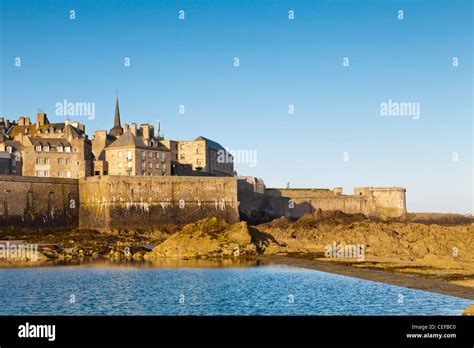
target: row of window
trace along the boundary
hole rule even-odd
[[[142,162],[141,165],[141,169],[144,170],[146,169],[146,162]],[[155,162],[155,169],[160,169],[160,162]],[[166,171],[166,163],[162,163],[161,166],[162,170],[165,171]],[[133,164],[132,162],[127,162],[127,166],[128,168],[132,168]],[[153,163],[151,162],[148,163],[148,168],[151,169],[153,169]],[[119,162],[118,165],[119,168],[123,168],[123,162]]]
[[[46,164],[46,165],[50,164],[49,158],[36,158],[36,163],[37,165],[41,165]],[[71,158],[58,158],[58,163],[59,165],[63,165],[64,163],[67,165],[71,164]],[[78,163],[79,165],[79,162]]]
[[[49,152],[50,150],[50,146],[48,145],[36,145],[35,147],[35,151],[39,152],[43,151],[45,152]],[[72,150],[70,146],[57,146],[56,149],[57,152],[71,152],[71,150]]]
[[[132,151],[129,151],[125,153],[121,151],[119,151],[118,156],[120,158],[124,158],[122,157],[126,156],[126,158],[130,160],[133,158],[133,154]],[[160,152],[154,151],[148,151],[148,158],[151,159],[153,158],[158,159],[160,158]],[[147,155],[146,151],[141,151],[141,156],[142,160],[145,160],[147,156]],[[161,152],[161,160],[164,161],[165,161],[165,153],[163,152]],[[153,153],[155,154],[153,157]]]
[[[38,177],[50,177],[50,171],[48,170],[36,170],[34,174]],[[58,171],[58,177],[65,177],[70,178],[71,176],[71,172],[69,171]]]

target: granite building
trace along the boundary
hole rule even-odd
[[[92,175],[92,163],[93,159],[90,141],[85,133],[85,126],[77,122],[71,123],[69,119],[62,123],[50,123],[45,112],[38,112],[35,124],[31,122],[29,117],[19,117],[18,123],[14,123],[4,132],[0,148],[12,154],[13,159],[11,168],[12,174],[20,174],[24,176],[78,178]]]

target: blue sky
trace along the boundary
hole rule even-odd
[[[269,186],[314,187],[343,187],[345,193],[351,193],[354,186],[402,186],[407,188],[408,210],[469,213],[473,211],[472,132],[472,2],[468,0],[420,1],[348,1],[338,0],[316,1],[208,1],[25,1],[1,0],[1,54],[0,115],[10,119],[23,115],[34,116],[39,107],[47,113],[51,121],[64,121],[64,116],[55,116],[55,103],[64,101],[96,103],[96,119],[79,118],[91,136],[94,130],[112,128],[116,90],[118,89],[123,123],[161,122],[166,138],[189,139],[202,135],[217,141],[229,149],[257,151],[257,165],[236,164],[239,174],[263,177]],[[420,119],[380,116],[380,104],[389,100],[420,103]],[[240,68],[233,67],[233,57],[240,57]],[[185,21],[179,20],[178,10],[185,10]],[[288,114],[288,104],[295,105],[295,114]],[[295,20],[288,20],[288,10],[294,10]],[[452,67],[453,56],[459,59],[459,67]],[[404,10],[404,20],[397,19],[398,10]],[[343,57],[349,57],[349,67],[343,67]],[[179,104],[185,105],[185,114],[178,113]],[[14,66],[16,57],[21,57],[21,67]],[[130,58],[130,67],[124,67],[125,56]],[[70,20],[70,10],[74,10],[77,18]]]

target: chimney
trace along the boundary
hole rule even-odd
[[[31,124],[31,122],[30,117],[25,117],[25,126],[30,126]]]
[[[142,134],[143,138],[148,140],[149,139],[151,138],[150,131],[150,125],[148,124],[142,124],[141,126]]]
[[[77,121],[75,121],[71,123],[72,126],[76,128],[80,127],[79,126],[79,122]]]
[[[25,117],[19,117],[18,121],[18,125],[20,126],[24,126],[25,124]]]
[[[71,123],[69,118],[68,117],[65,121],[65,126],[72,124]]]
[[[132,135],[136,136],[137,134],[137,125],[136,123],[132,123],[130,126],[130,130],[132,134]]]
[[[85,125],[80,123],[79,122],[78,129],[83,133],[85,133]]]
[[[128,124],[124,124],[123,128],[123,132],[125,133],[129,131],[130,129]]]
[[[46,124],[49,124],[49,121],[47,117],[46,113],[42,112],[38,112],[36,122],[37,126],[42,126]]]

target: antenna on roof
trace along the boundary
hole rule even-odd
[[[157,120],[157,137],[159,138],[161,135],[161,131],[160,120]]]

